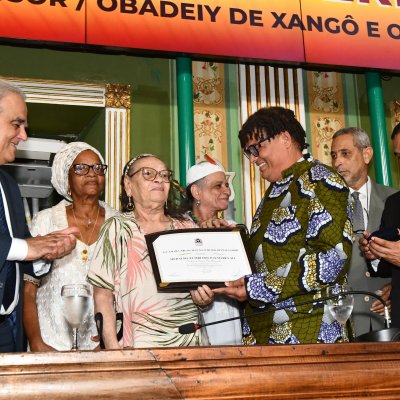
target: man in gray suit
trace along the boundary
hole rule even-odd
[[[368,167],[373,155],[373,151],[367,133],[360,128],[349,127],[339,130],[333,135],[331,149],[332,165],[343,177],[349,187],[353,203],[353,215],[356,216],[356,201],[359,205],[360,215],[356,225],[353,220],[354,240],[351,263],[348,273],[349,283],[353,290],[376,292],[382,296],[385,300],[389,300],[390,290],[390,279],[376,278],[376,270],[373,265],[368,263],[359,247],[358,242],[364,230],[372,232],[379,229],[381,217],[386,198],[397,191],[395,189],[373,182],[368,175]],[[385,328],[382,316],[383,308],[380,303],[369,296],[355,295],[352,319],[356,336],[375,330]]]

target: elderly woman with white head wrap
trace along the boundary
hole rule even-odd
[[[203,161],[193,166],[188,170],[186,178],[187,193],[190,209],[189,214],[194,221],[200,226],[205,227],[217,227],[237,224],[233,221],[226,221],[218,217],[218,213],[227,209],[229,204],[229,199],[231,195],[231,190],[228,183],[225,170],[219,163],[215,162]],[[191,293],[194,303],[198,305],[202,311],[202,318],[204,323],[211,323],[216,321],[235,317],[239,317],[239,305],[236,301],[220,295],[215,296],[212,290],[206,285],[202,285],[196,290],[192,290]],[[207,326],[206,329],[209,341],[211,345],[237,345],[242,344],[242,333],[240,319],[220,324]]]
[[[41,235],[70,226],[76,226],[79,230],[76,247],[72,253],[54,262],[50,273],[44,277],[40,281],[25,274],[24,297],[24,324],[31,351],[70,350],[72,346],[71,333],[62,313],[61,286],[68,284],[87,284],[86,278],[95,243],[98,237],[101,226],[107,218],[117,213],[98,198],[104,189],[107,166],[98,150],[84,142],[73,142],[66,145],[56,154],[52,167],[52,184],[56,190],[65,199],[53,207],[40,212],[33,218],[31,232],[33,236]],[[93,314],[93,306],[91,301],[89,315],[78,331],[78,345],[80,349],[93,349],[98,344],[90,339],[97,334]]]
[[[227,209],[229,204],[229,200],[231,195],[231,189],[228,182],[224,168],[217,162],[202,161],[188,169],[186,177],[186,190],[188,198],[191,218],[200,226],[205,227],[215,227],[226,226],[231,223],[235,224],[235,221],[226,221],[218,218],[218,213]]]

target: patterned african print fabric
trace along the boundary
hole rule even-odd
[[[310,158],[300,160],[285,171],[281,180],[270,185],[254,216],[250,236],[250,252],[255,261],[257,274],[245,276],[245,283],[249,301],[246,307],[247,318],[244,324],[244,344],[264,344],[331,343],[341,339],[341,329],[325,305],[317,302],[299,307],[302,302],[311,301],[325,295],[325,288],[335,282],[341,282],[346,279],[346,272],[350,263],[352,244],[352,229],[349,217],[350,211],[347,186],[339,175],[330,168]],[[249,315],[266,309],[271,303],[284,309],[253,317]]]
[[[188,323],[198,323],[198,310],[191,299],[190,293],[163,293],[157,292],[157,287],[148,252],[144,234],[135,220],[134,213],[130,212],[108,219],[101,230],[89,271],[88,278],[93,285],[109,289],[113,291],[116,301],[116,309],[123,312],[123,347],[144,348],[149,347],[190,346],[200,345],[201,335],[200,330],[193,334],[180,335],[178,331],[178,326]],[[191,221],[180,221],[176,219],[172,219],[174,229],[181,229],[198,227]]]

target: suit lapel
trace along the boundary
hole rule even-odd
[[[15,199],[10,190],[9,184],[8,182],[8,178],[0,169],[0,180],[5,196],[7,204],[8,212],[14,237],[17,237],[18,228],[17,227],[17,222],[15,218],[15,214],[14,209]]]
[[[380,226],[380,221],[383,208],[384,208],[385,198],[380,196],[377,186],[374,182],[370,181],[371,183],[371,191],[369,208],[368,213],[368,231],[374,230]]]

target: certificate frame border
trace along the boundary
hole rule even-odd
[[[156,232],[145,235],[145,238],[152,267],[154,276],[155,278],[158,292],[183,292],[195,289],[199,286],[205,284],[211,288],[224,287],[224,282],[162,282],[160,274],[157,260],[154,249],[153,242],[159,237],[163,235],[171,235],[188,232],[221,232],[238,231],[240,234],[251,271],[255,273],[255,267],[250,258],[247,240],[248,242],[248,237],[243,227],[234,227],[232,228],[200,228],[180,229]]]

